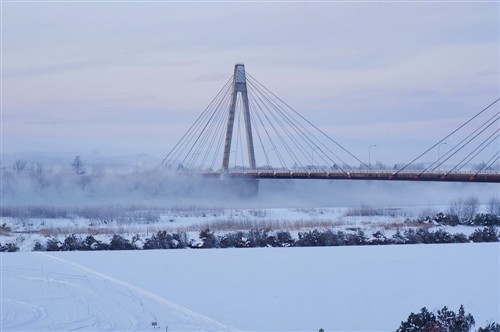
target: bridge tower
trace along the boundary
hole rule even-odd
[[[234,72],[232,86],[232,91],[229,110],[229,114],[227,124],[222,167],[224,173],[228,171],[228,170],[232,139],[236,106],[238,94],[241,94],[246,135],[248,154],[250,170],[256,169],[255,155],[253,141],[248,97],[245,70],[244,64],[236,64],[234,68]]]

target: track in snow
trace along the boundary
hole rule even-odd
[[[148,331],[153,330],[151,323],[156,320],[162,329],[167,326],[172,330],[229,331],[238,330],[199,313],[193,311],[139,287],[67,260],[44,253],[37,253],[40,258],[40,268],[19,266],[2,266],[3,291],[2,304],[1,329],[6,331],[27,330],[131,330]],[[23,294],[23,287],[30,290],[30,294]],[[20,300],[30,298],[30,303]]]

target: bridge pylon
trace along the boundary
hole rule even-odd
[[[243,106],[243,113],[245,126],[249,163],[250,170],[255,170],[256,168],[255,156],[251,124],[247,87],[245,69],[244,64],[236,64],[234,68],[234,72],[232,86],[232,90],[226,132],[224,149],[222,167],[223,173],[228,171],[233,131],[236,107],[238,94],[240,94]]]

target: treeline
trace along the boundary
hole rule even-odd
[[[54,237],[47,239],[45,243],[35,242],[33,251],[118,250],[154,249],[215,248],[241,248],[264,247],[299,247],[332,246],[388,245],[413,244],[426,244],[499,242],[500,234],[496,227],[491,226],[476,229],[469,237],[461,233],[451,234],[442,229],[431,231],[424,228],[415,229],[411,228],[403,231],[398,230],[390,237],[385,236],[382,232],[378,231],[368,236],[359,228],[354,233],[349,232],[326,230],[314,230],[303,232],[299,232],[297,237],[293,237],[288,231],[271,232],[264,229],[233,232],[219,235],[207,229],[200,232],[197,240],[188,238],[187,234],[182,232],[170,234],[165,231],[160,231],[142,240],[138,234],[129,239],[119,235],[113,235],[108,243],[96,239],[92,234],[84,238],[74,234],[69,235],[62,241]],[[7,252],[19,251],[19,247],[15,243],[0,245],[0,251]]]
[[[472,314],[466,313],[462,304],[457,313],[449,309],[445,306],[435,313],[430,311],[424,306],[418,314],[411,313],[406,321],[403,321],[396,332],[423,332],[427,331],[440,332],[470,332],[475,325],[475,320]],[[478,332],[500,332],[500,324],[493,322],[488,322],[487,325],[476,330]]]

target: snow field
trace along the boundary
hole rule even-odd
[[[2,329],[6,331],[109,330],[152,330],[151,322],[156,319],[163,330],[167,325],[169,331],[213,331],[237,329],[247,331],[315,331],[322,327],[327,331],[394,331],[410,312],[418,312],[423,305],[432,311],[446,305],[456,311],[461,304],[476,318],[476,327],[485,325],[488,320],[500,321],[500,300],[499,285],[500,243],[481,244],[412,245],[398,246],[282,248],[125,251],[34,253],[2,253]]]

